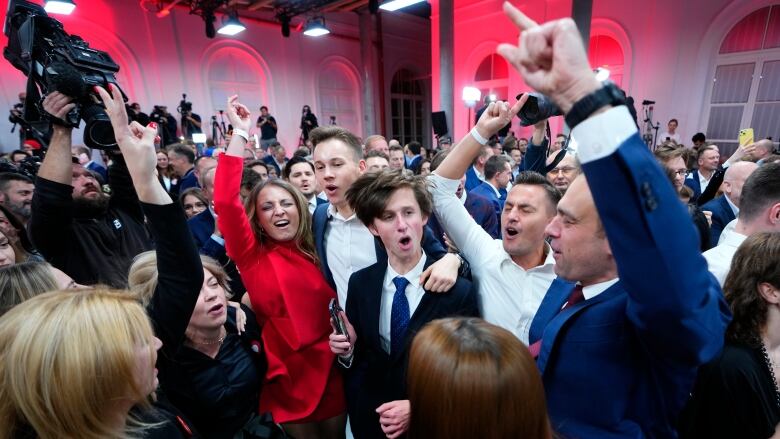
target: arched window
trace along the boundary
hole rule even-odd
[[[614,82],[617,86],[622,87],[624,72],[624,53],[622,48],[618,41],[611,37],[606,35],[595,35],[590,38],[588,55],[590,64],[594,69],[599,68],[603,68],[610,71],[609,79]]]
[[[756,139],[772,137],[776,144],[780,137],[780,47],[780,3],[754,11],[746,16],[730,29],[721,43],[708,96],[709,108],[707,131],[707,139],[721,146],[721,155],[729,156],[736,149],[738,132],[741,128],[753,128]]]
[[[361,133],[360,118],[360,100],[357,93],[360,88],[357,78],[347,65],[341,62],[335,61],[325,66],[319,73],[319,111],[318,116],[322,125],[330,123],[330,117],[335,117],[336,124],[345,128],[354,133]]]
[[[266,82],[262,67],[253,56],[242,49],[234,47],[225,47],[218,50],[209,58],[207,66],[207,76],[212,109],[218,110],[225,108],[228,96],[240,93],[242,103],[246,105],[251,111],[256,112],[261,105],[273,106],[268,101],[266,90]]]
[[[496,54],[492,54],[484,58],[477,69],[474,78],[476,88],[480,89],[482,97],[492,94],[496,95],[496,99],[505,100],[511,99],[508,95],[508,67],[504,58]],[[481,103],[477,103],[477,108],[482,107]]]
[[[412,72],[402,68],[393,77],[391,84],[391,102],[392,130],[391,137],[399,140],[402,145],[412,141],[423,143],[424,115],[425,107],[422,81],[414,76]]]

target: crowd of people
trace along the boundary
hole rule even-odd
[[[675,119],[658,147],[648,150],[618,88],[595,80],[574,21],[566,18],[539,25],[507,3],[503,10],[520,31],[519,45],[503,44],[497,48],[530,87],[550,97],[564,113],[571,135],[550,136],[546,119],[537,122],[529,139],[514,137],[510,125],[527,100],[488,102],[470,132],[454,145],[446,138],[433,150],[376,135],[362,138],[336,125],[320,126],[308,107],[303,108],[301,145],[291,156],[276,140],[276,121],[263,106],[256,120],[237,95],[229,97],[225,114],[231,128],[224,150],[210,150],[191,143],[166,142],[159,117],[140,122],[137,108],[127,108],[117,86],[96,87],[114,129],[119,149],[98,153],[72,144],[72,128],[62,121],[73,107],[72,98],[54,91],[42,103],[52,123],[51,140],[39,166],[29,166],[28,150],[12,151],[0,179],[0,438],[417,438],[768,438],[780,435],[780,165],[770,139],[742,145],[724,161],[717,146],[696,135],[692,147],[681,146]],[[259,144],[251,142],[253,126],[262,132]],[[200,118],[192,116],[189,129],[200,128]]]

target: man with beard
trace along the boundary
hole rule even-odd
[[[288,161],[283,170],[283,177],[300,191],[304,196],[308,202],[309,213],[312,214],[318,205],[328,202],[316,196],[317,190],[313,164],[304,158],[300,157],[294,157]]]
[[[137,254],[152,249],[150,238],[144,225],[144,218],[127,168],[121,155],[114,155],[109,170],[112,193],[111,198],[103,193],[93,174],[71,160],[71,141],[72,129],[64,125],[62,118],[73,108],[72,99],[58,92],[54,92],[45,97],[43,105],[53,122],[53,135],[48,151],[39,171],[35,184],[35,193],[32,200],[32,214],[29,225],[30,235],[35,245],[46,260],[73,278],[77,283],[87,285],[100,283],[119,288],[126,286],[126,276],[132,260]]]
[[[13,213],[19,220],[22,224],[26,226],[30,218],[31,210],[31,201],[33,196],[34,186],[32,180],[28,177],[24,175],[12,172],[0,173],[0,203]]]

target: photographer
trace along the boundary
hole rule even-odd
[[[115,287],[124,287],[129,266],[136,255],[152,248],[150,239],[144,224],[144,217],[123,158],[121,154],[112,154],[112,164],[108,170],[112,193],[110,197],[102,192],[98,183],[89,171],[78,164],[71,163],[71,142],[72,128],[65,126],[62,120],[75,106],[71,98],[58,92],[52,92],[43,100],[43,107],[53,121],[52,140],[35,182],[35,191],[32,202],[32,215],[28,226],[31,239],[48,262],[65,272],[80,284],[89,285],[100,283]]]
[[[313,129],[318,127],[318,123],[317,118],[312,112],[309,105],[304,105],[302,109],[302,115],[300,127],[301,131],[301,138],[300,145],[305,144],[309,137],[309,134]]]
[[[277,142],[276,136],[278,131],[278,127],[275,118],[269,114],[268,107],[261,105],[260,110],[261,114],[257,121],[256,126],[261,130],[260,147],[266,152],[270,146]]]
[[[163,105],[156,105],[153,111],[150,115],[150,120],[156,123],[159,128],[158,132],[161,139],[161,145],[166,146],[170,144],[175,143],[179,140],[176,135],[177,123],[175,119],[167,110],[167,106]]]

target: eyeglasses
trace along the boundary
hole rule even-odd
[[[569,166],[565,166],[560,168],[556,168],[549,172],[549,174],[556,175],[560,173],[567,174],[568,174],[576,170],[576,168],[574,167]]]
[[[679,170],[674,170],[672,171],[674,175],[679,176],[686,176],[687,172],[687,169],[677,169]]]

